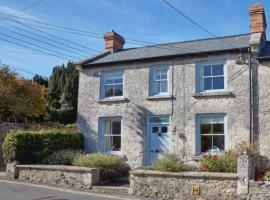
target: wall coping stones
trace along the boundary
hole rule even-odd
[[[53,185],[68,185],[76,188],[85,189],[89,189],[93,186],[99,184],[100,168],[92,168],[72,166],[58,165],[16,165],[16,163],[8,163],[6,170],[8,179],[18,179],[24,181],[36,183],[41,183]]]
[[[74,166],[58,165],[16,165],[16,168],[25,169],[31,169],[48,170],[58,170],[62,171],[77,172],[94,172],[92,171],[97,170],[97,168],[92,168],[82,167]]]
[[[179,172],[162,172],[154,170],[134,170],[130,172],[132,173],[130,174],[137,176],[153,176],[172,177],[179,178],[200,179],[219,180],[237,180],[238,178],[236,173],[223,173],[205,172],[195,172],[191,171]]]

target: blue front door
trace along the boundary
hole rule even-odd
[[[164,152],[168,152],[170,149],[170,120],[168,116],[164,117],[165,116],[161,117],[150,117],[149,120],[148,128],[149,132],[149,162],[148,164],[152,165],[157,159],[160,155],[160,154]]]

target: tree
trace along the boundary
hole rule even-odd
[[[23,122],[28,120],[28,119],[32,120],[36,120],[40,119],[44,116],[45,112],[46,100],[46,90],[45,88],[31,81],[19,76],[14,72],[10,70],[7,66],[0,69],[0,120],[4,121]]]
[[[64,124],[76,122],[77,114],[78,85],[79,75],[78,71],[72,62],[68,62],[67,66],[63,65],[54,67],[52,74],[49,80],[47,103],[46,116],[49,121],[56,122],[64,123]]]
[[[44,88],[48,88],[48,78],[46,77],[41,76],[36,74],[33,78],[33,80],[34,82],[39,84],[40,85],[46,87]]]

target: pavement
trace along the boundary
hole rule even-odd
[[[28,183],[13,181],[0,179],[0,200],[113,200],[111,199],[118,200],[139,200],[141,199],[130,197],[122,197],[111,195],[100,194],[88,192],[74,190],[56,187]]]

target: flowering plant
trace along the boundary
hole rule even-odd
[[[201,170],[205,171],[214,172],[226,172],[231,173],[231,172],[235,173],[237,169],[237,156],[235,153],[231,152],[225,152],[225,153],[218,155],[214,155],[202,153],[201,154],[200,166]]]

